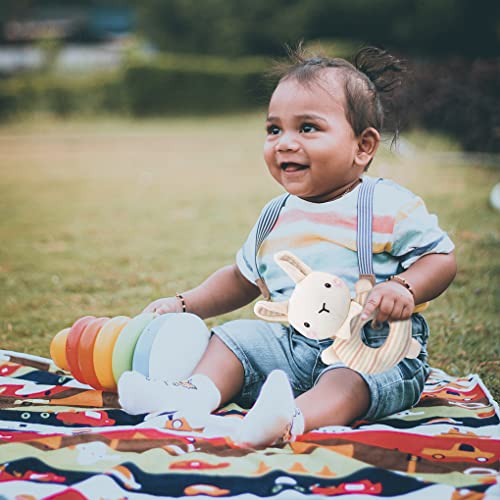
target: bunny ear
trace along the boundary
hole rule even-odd
[[[351,320],[355,317],[360,314],[362,310],[362,306],[355,301],[351,300],[350,308],[348,312],[347,316],[345,320],[335,335],[335,337],[346,340],[348,340],[353,332],[351,332]]]
[[[373,288],[373,284],[368,277],[362,277],[355,283],[356,300],[359,304],[364,305],[368,296],[370,292]]]
[[[312,270],[297,257],[290,252],[286,251],[282,251],[275,254],[274,257],[275,262],[284,270],[295,283],[300,283]]]
[[[262,301],[258,301],[254,307],[254,313],[261,319],[273,322],[288,322],[288,301],[278,302]]]

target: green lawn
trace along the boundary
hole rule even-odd
[[[264,132],[263,115],[254,114],[230,117],[178,119],[139,122],[107,120],[56,122],[45,119],[0,126],[0,347],[47,356],[50,342],[56,333],[82,315],[137,315],[150,300],[192,287],[218,267],[230,263],[266,200],[281,191],[266,171],[261,155]],[[418,150],[400,156],[383,148],[372,168],[372,173],[395,179],[423,196],[430,210],[439,214],[440,222],[456,243],[460,273],[448,292],[433,302],[426,315],[431,325],[430,363],[454,375],[478,372],[496,397],[500,400],[499,343],[500,215],[488,206],[489,191],[500,178],[500,171],[479,164],[440,159],[434,152],[455,147],[446,140],[416,132],[409,137]],[[211,325],[234,317],[253,317],[251,306],[223,317],[207,321]]]

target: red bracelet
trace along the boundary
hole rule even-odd
[[[186,304],[184,298],[181,294],[177,293],[176,294],[176,299],[177,297],[180,301],[182,306],[182,312],[187,312],[187,309]]]
[[[397,282],[406,288],[412,295],[415,299],[415,294],[413,289],[410,284],[406,281],[406,279],[398,275],[394,275],[390,277],[389,277],[387,281],[395,281]]]

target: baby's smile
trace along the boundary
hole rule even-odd
[[[302,164],[291,162],[281,162],[280,167],[283,171],[288,172],[294,172],[302,170],[309,168],[309,165]]]

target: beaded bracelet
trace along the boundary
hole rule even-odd
[[[387,281],[395,281],[404,286],[415,298],[415,294],[413,289],[409,283],[402,277],[398,275],[394,275],[390,277],[389,277]]]
[[[183,295],[176,293],[176,299],[177,297],[180,301],[182,306],[182,312],[187,312],[187,309],[185,301]]]

